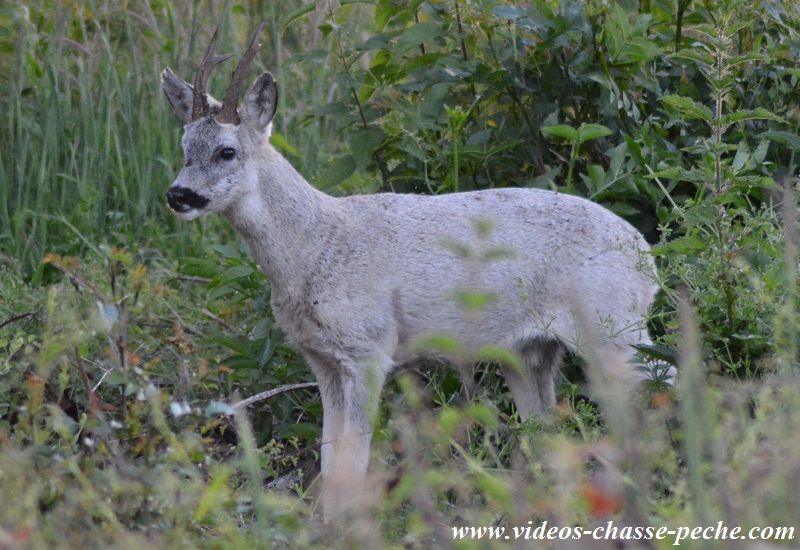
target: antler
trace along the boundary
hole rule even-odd
[[[237,109],[239,99],[243,83],[249,67],[262,43],[259,39],[262,35],[266,23],[262,22],[254,34],[247,50],[241,59],[233,73],[230,85],[227,89],[224,97],[221,110],[215,119],[221,122],[239,124],[240,120]]]
[[[206,51],[201,64],[195,77],[192,116],[193,121],[211,114],[211,109],[208,103],[205,89],[212,71],[216,65],[232,57],[234,54],[222,55],[216,55],[216,47],[219,34],[219,28],[218,26]]]

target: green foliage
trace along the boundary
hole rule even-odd
[[[270,407],[254,407],[253,417],[259,421],[259,431],[251,432],[222,396],[244,395],[279,385],[286,378],[296,381],[309,376],[277,332],[253,326],[254,306],[269,287],[240,252],[221,245],[207,287],[196,288],[204,280],[178,272],[162,258],[144,258],[116,249],[100,249],[94,264],[82,265],[75,259],[49,255],[46,262],[66,275],[62,283],[51,286],[37,302],[42,306],[9,320],[0,336],[0,344],[9,353],[0,387],[4,436],[3,473],[29,485],[25,505],[2,521],[30,538],[26,525],[35,526],[34,546],[57,546],[61,538],[78,545],[82,529],[93,539],[91,523],[101,524],[111,540],[120,535],[130,545],[143,543],[134,532],[147,531],[157,538],[150,545],[174,544],[205,529],[222,529],[221,536],[262,542],[286,536],[287,523],[271,511],[281,499],[270,493],[244,502],[239,492],[262,479],[252,473],[263,469],[276,479],[297,468],[298,457],[311,456],[318,434],[320,408],[315,394],[287,393],[271,398]],[[203,309],[179,313],[173,306],[177,295],[206,305]],[[242,516],[259,513],[250,534],[230,530]],[[28,474],[19,473],[23,462],[31,460],[35,470]],[[247,307],[231,297],[249,292]],[[278,524],[260,532],[272,517]],[[48,481],[53,475],[60,479],[55,485]]]
[[[88,236],[115,235],[114,243],[189,252],[200,257],[207,243],[203,233],[177,222],[164,206],[164,193],[180,167],[180,126],[160,92],[160,72],[169,66],[188,80],[215,24],[221,25],[221,49],[241,52],[255,20],[266,19],[271,44],[253,64],[260,70],[271,67],[279,82],[290,77],[305,94],[281,94],[281,134],[274,135],[275,144],[293,155],[292,142],[308,144],[299,162],[312,175],[320,168],[316,148],[324,123],[293,124],[299,115],[326,95],[330,82],[322,60],[307,59],[303,67],[277,64],[278,55],[307,47],[306,28],[295,26],[284,29],[284,13],[277,14],[266,8],[242,3],[219,21],[208,5],[153,2],[129,10],[124,3],[108,0],[61,4],[45,0],[31,3],[4,3],[0,8],[5,33],[0,38],[2,89],[0,109],[5,115],[0,123],[5,138],[0,146],[0,253],[18,260],[26,276],[36,271],[45,253],[84,254],[89,248],[76,234],[64,235],[67,227]],[[211,92],[221,97],[223,90],[212,85]]]
[[[527,3],[369,0],[308,6],[223,2],[220,17],[209,4],[125,3],[95,0],[83,4],[33,3],[0,4],[0,124],[5,139],[0,142],[0,497],[15,504],[0,512],[0,544],[22,547],[317,547],[459,545],[441,525],[527,525],[528,521],[590,526],[613,519],[649,525],[794,525],[797,515],[798,403],[796,154],[800,149],[800,22],[797,2],[766,0],[747,5],[736,2],[535,0]],[[657,344],[641,348],[637,368],[652,380],[627,402],[607,402],[571,368],[561,382],[559,404],[548,418],[521,423],[493,362],[515,363],[506,350],[490,346],[479,350],[486,362],[463,380],[449,368],[398,377],[385,397],[375,429],[374,479],[386,480],[371,516],[348,528],[320,526],[314,515],[321,405],[309,372],[275,325],[269,310],[269,285],[228,227],[214,219],[178,224],[161,198],[180,166],[180,126],[163,100],[157,76],[166,65],[188,79],[214,25],[222,25],[221,50],[241,51],[253,25],[266,19],[269,45],[254,64],[274,72],[282,90],[274,144],[317,186],[331,192],[412,191],[430,194],[509,186],[544,187],[589,197],[626,218],[654,242],[662,286],[651,324]],[[475,273],[508,250],[446,242]],[[452,298],[473,316],[498,297],[489,290],[456,289]],[[438,336],[424,345],[456,354],[465,343]],[[266,391],[273,394],[234,414],[236,402]],[[489,244],[492,220],[477,220],[475,232]],[[677,389],[663,384],[669,364],[680,369]]]
[[[631,3],[534,2],[522,7],[491,3],[425,2],[402,8],[386,1],[375,4],[376,32],[359,41],[334,10],[328,12],[344,83],[352,93],[316,111],[315,115],[337,121],[356,161],[349,166],[376,176],[384,190],[436,193],[513,185],[544,187],[585,195],[627,218],[653,240],[661,241],[662,273],[668,289],[680,282],[692,288],[710,351],[725,372],[753,375],[760,357],[775,351],[770,317],[785,297],[782,227],[772,203],[773,175],[779,167],[795,172],[798,93],[795,50],[798,37],[784,23],[791,17],[783,3],[767,3],[767,11],[735,3],[681,5],[681,14],[672,14],[674,6],[658,2],[636,7]],[[675,326],[673,303],[664,306],[663,327]],[[675,345],[674,336],[666,334],[665,343]]]
[[[759,371],[756,361],[776,350],[769,323],[778,305],[787,295],[784,260],[783,229],[773,206],[763,201],[765,191],[776,188],[775,181],[767,175],[777,166],[775,156],[769,155],[771,141],[763,135],[771,130],[770,123],[784,123],[783,119],[766,108],[742,109],[743,94],[750,94],[741,84],[756,66],[767,61],[769,54],[753,45],[737,45],[736,36],[743,28],[738,19],[744,16],[741,5],[721,5],[709,14],[715,25],[696,25],[699,48],[690,53],[678,52],[671,57],[691,65],[704,79],[709,93],[708,106],[684,95],[666,95],[661,99],[675,118],[669,123],[691,129],[691,139],[681,140],[683,161],[650,176],[694,185],[694,195],[672,210],[663,220],[662,245],[655,252],[666,260],[662,273],[673,288],[678,281],[690,287],[701,321],[709,352],[719,364],[718,369],[744,375],[753,375]],[[790,193],[783,200],[794,200],[794,193]],[[778,196],[783,197],[782,189],[778,188]]]

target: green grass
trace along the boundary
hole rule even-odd
[[[795,208],[774,208],[776,168],[796,171],[798,82],[798,12],[792,1],[715,10],[701,2],[690,3],[682,20],[685,49],[759,54],[736,64],[727,57],[710,66],[671,54],[677,25],[674,2],[647,2],[648,18],[599,3],[548,1],[517,7],[490,1],[460,4],[461,32],[451,3],[421,3],[418,12],[389,2],[332,5],[221,3],[219,19],[209,3],[128,3],[100,0],[74,4],[44,2],[0,6],[0,396],[0,500],[0,547],[22,548],[471,547],[509,548],[511,541],[453,541],[452,527],[519,527],[623,524],[672,528],[714,525],[800,528],[800,384],[797,343]],[[313,381],[306,366],[276,327],[268,307],[269,285],[231,229],[218,218],[179,223],[162,198],[181,165],[181,125],[164,100],[158,76],[166,65],[188,80],[215,25],[221,25],[221,52],[240,52],[260,20],[268,21],[267,39],[252,72],[269,69],[281,88],[276,143],[307,178],[332,193],[394,187],[428,191],[519,184],[567,189],[605,203],[654,237],[664,283],[650,323],[659,344],[648,359],[676,363],[681,374],[676,388],[592,385],[572,362],[561,381],[559,405],[545,421],[520,423],[496,367],[479,365],[469,396],[454,372],[444,368],[394,378],[382,399],[371,463],[375,502],[346,525],[324,526],[316,512],[321,403],[314,388],[289,389],[233,417],[230,404],[260,392]],[[561,141],[553,128],[568,136],[578,128],[601,129],[598,139]],[[725,127],[723,115],[747,110],[760,116]],[[210,88],[221,97],[226,71],[220,70]],[[412,40],[420,28],[427,32],[424,53]],[[730,541],[710,541],[701,547],[730,548]],[[330,175],[356,172],[339,186]],[[430,25],[407,31],[416,18]],[[705,114],[718,99],[723,109]]]
[[[169,109],[160,90],[160,71],[168,66],[189,80],[209,34],[217,23],[222,28],[221,50],[235,52],[243,49],[254,21],[267,20],[269,41],[255,64],[256,70],[272,69],[282,86],[281,107],[275,129],[290,144],[304,143],[293,160],[312,179],[327,155],[322,140],[336,141],[320,119],[307,120],[308,110],[327,102],[334,75],[326,58],[283,66],[287,56],[303,53],[296,49],[310,36],[322,48],[328,47],[305,15],[285,29],[283,24],[296,6],[286,5],[279,11],[236,5],[233,13],[220,21],[212,19],[207,6],[189,3],[172,6],[168,3],[127,9],[121,2],[97,1],[65,6],[48,2],[3,7],[2,15],[13,31],[5,36],[3,65],[6,75],[2,100],[4,145],[0,151],[0,252],[19,261],[24,274],[35,272],[46,252],[78,253],[86,250],[79,235],[114,237],[107,240],[143,247],[171,247],[199,255],[206,244],[203,230],[177,223],[165,207],[163,195],[181,165],[180,137],[182,125]],[[224,89],[218,81],[211,91],[220,97]]]

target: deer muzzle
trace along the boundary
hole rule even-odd
[[[194,209],[202,209],[209,203],[208,199],[187,188],[173,185],[166,193],[166,197],[170,208],[177,213],[184,213]]]

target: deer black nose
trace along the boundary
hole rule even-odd
[[[194,208],[199,209],[204,207],[209,203],[209,199],[206,198],[189,189],[182,187],[173,187],[167,191],[166,196],[170,208],[177,212],[184,212]]]

